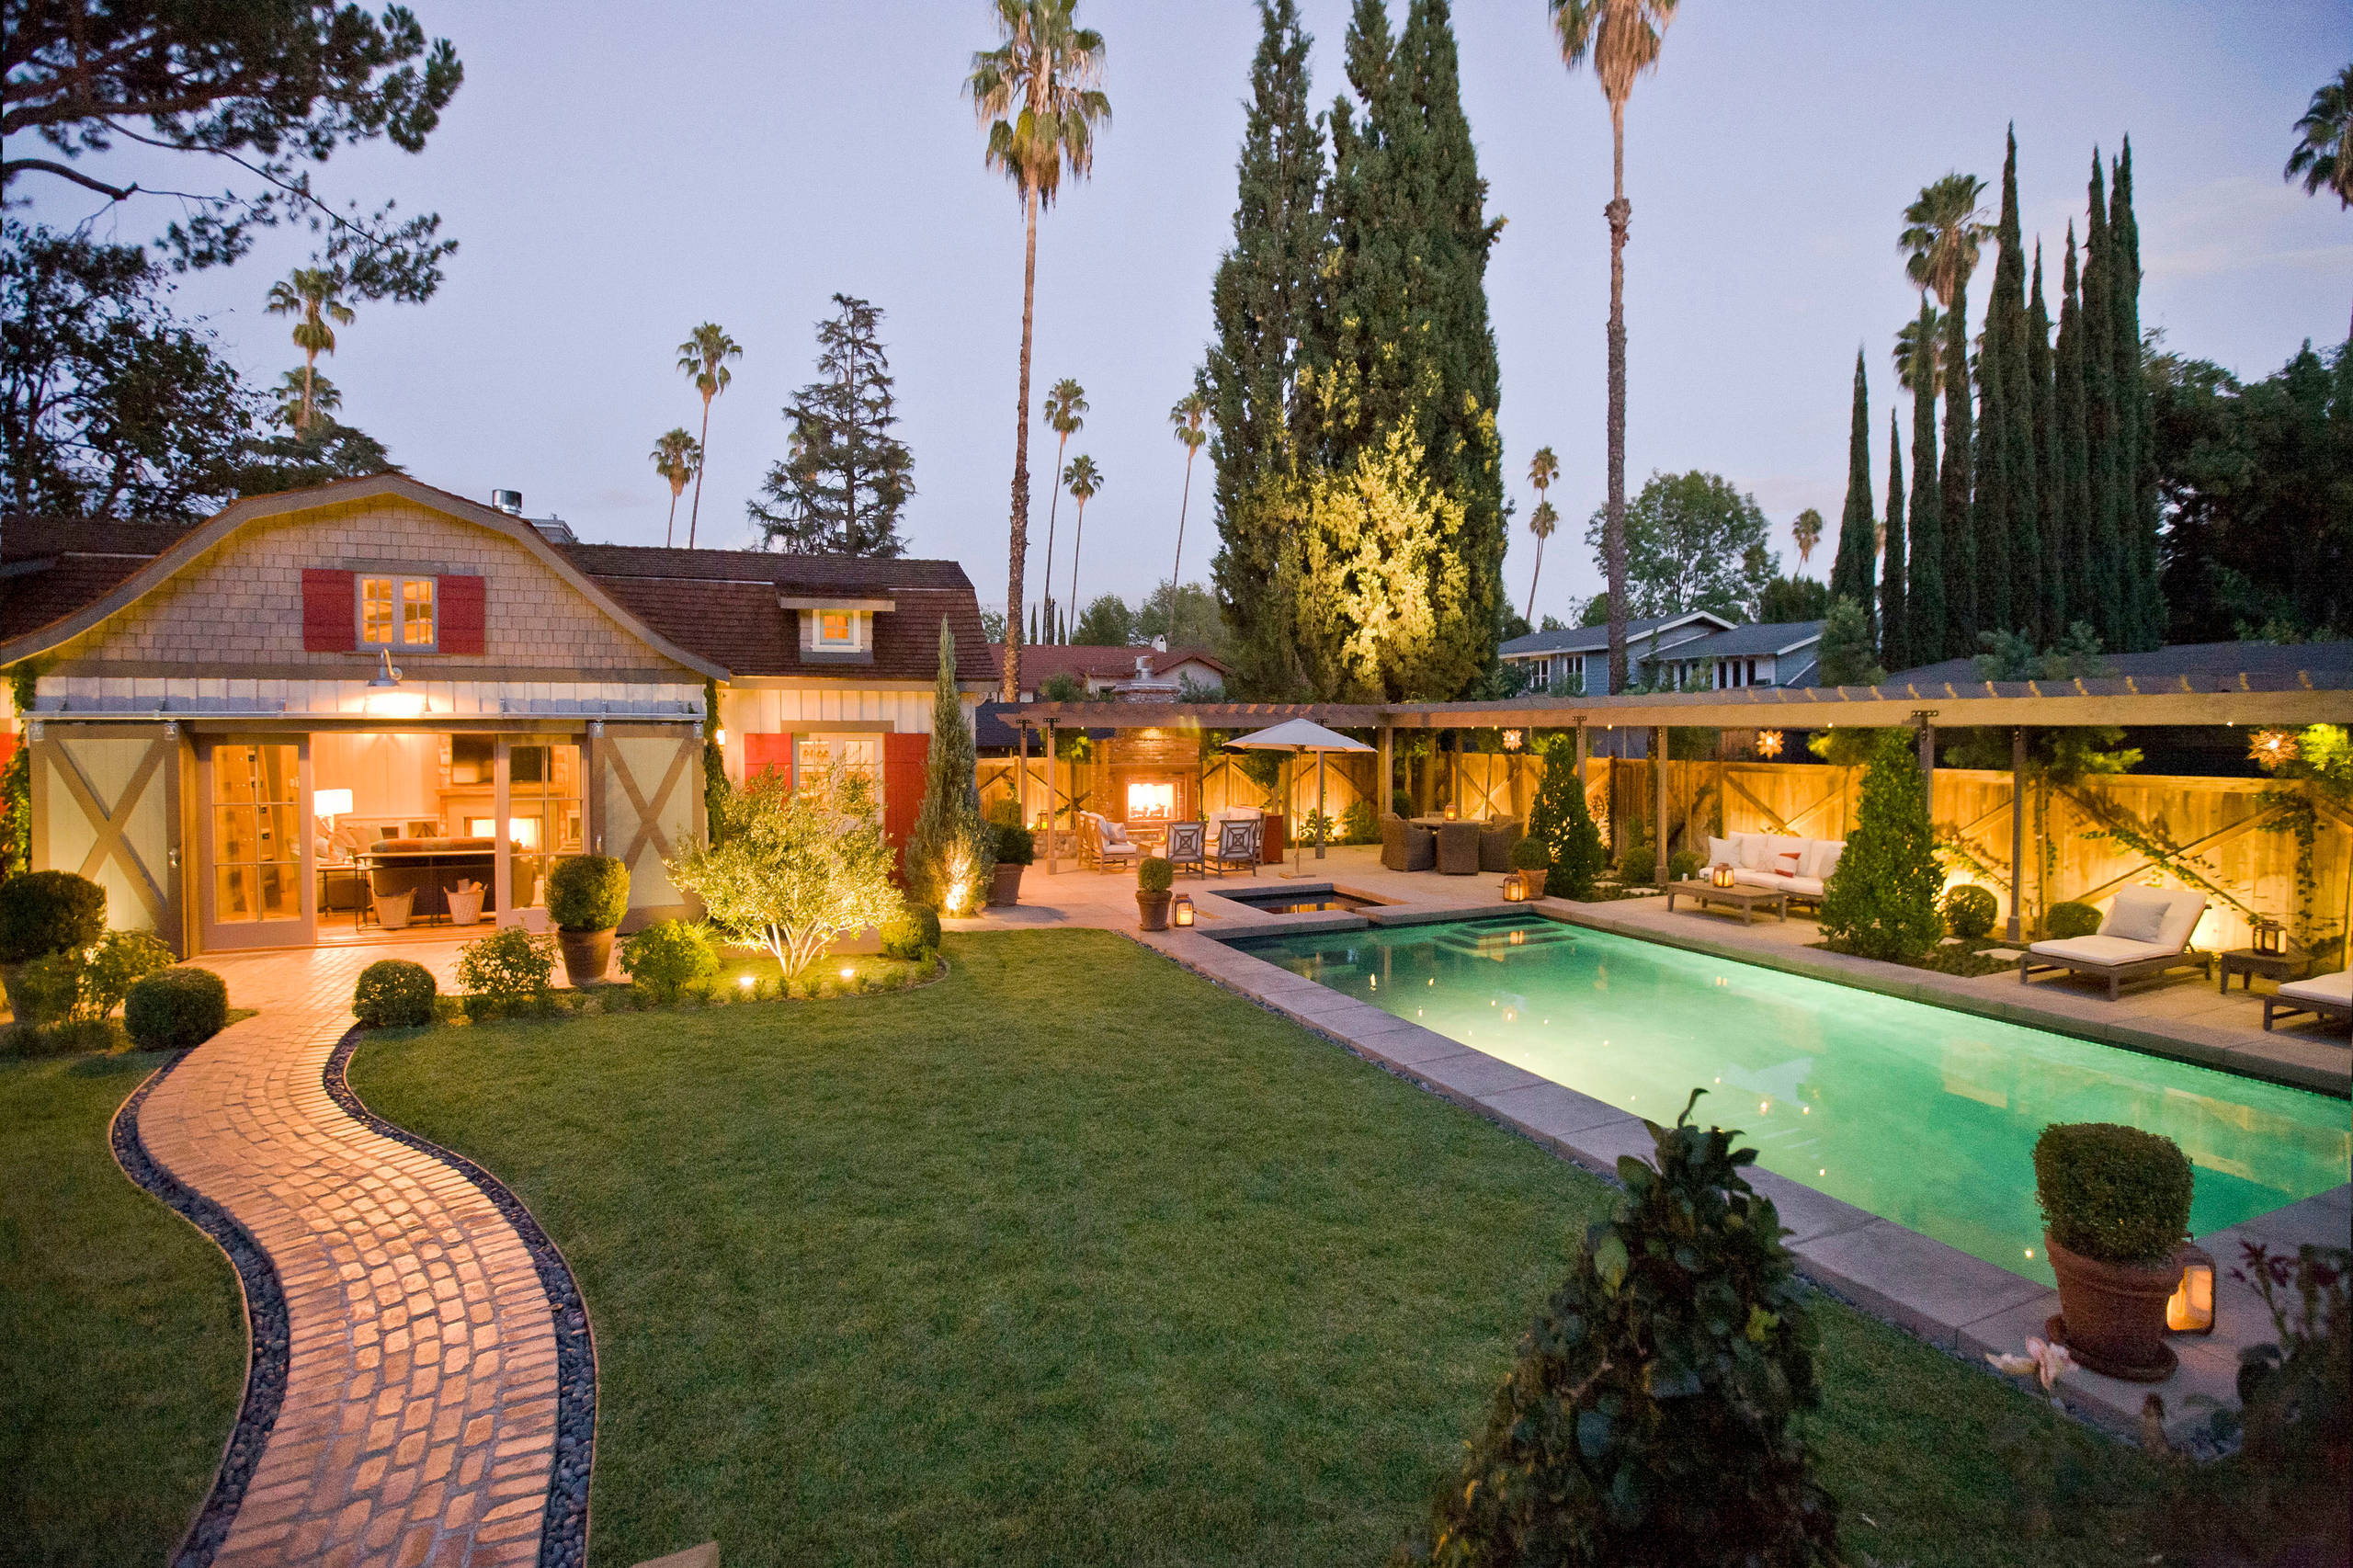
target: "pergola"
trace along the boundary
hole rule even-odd
[[[1726,730],[1910,727],[1917,731],[1924,775],[1934,768],[1934,733],[1938,728],[2006,728],[2012,731],[2012,923],[2022,860],[2029,732],[2041,728],[2208,726],[2280,727],[2353,722],[2353,668],[2297,671],[2009,682],[1893,683],[1869,687],[1744,688],[1598,697],[1527,696],[1494,702],[1306,703],[1028,703],[1003,714],[1018,731],[1025,765],[1029,730],[1041,731],[1051,757],[1056,725],[1081,725],[1088,729],[1256,728],[1300,717],[1332,729],[1377,732],[1381,779],[1392,778],[1396,732],[1479,729],[1574,731],[1579,776],[1587,761],[1587,731],[1594,726],[1649,730],[1652,756],[1665,758],[1666,729],[1690,727]],[[1667,812],[1667,769],[1654,768],[1659,822]],[[1657,876],[1665,880],[1667,854],[1663,832],[1656,843]]]

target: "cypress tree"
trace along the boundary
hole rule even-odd
[[[2154,461],[2154,413],[2143,373],[2138,301],[2141,278],[2137,223],[2132,206],[2130,136],[2113,165],[2109,222],[2115,264],[2110,278],[2118,437],[2118,506],[2120,562],[2126,572],[2131,640],[2120,645],[2131,650],[2151,650],[2162,644],[2165,620],[2157,562],[2158,506]]]
[[[1904,482],[1898,415],[1893,405],[1890,409],[1889,473],[1884,528],[1885,539],[1880,568],[1881,661],[1890,670],[1906,669],[1915,662],[1908,649]]]
[[[2062,641],[2069,625],[2064,571],[2065,555],[2058,520],[2057,431],[2051,324],[2044,294],[2042,260],[2039,239],[2036,244],[2027,315],[2026,364],[2031,392],[2030,448],[2037,506],[2033,526],[2038,550],[2038,568],[2033,580],[2039,589],[2038,619],[2048,644]]]
[[[2052,488],[2059,542],[2052,554],[2055,574],[2064,576],[2071,585],[2066,610],[2071,623],[2089,620],[2097,626],[2097,600],[2086,420],[2085,345],[2075,233],[2070,222],[2063,273],[2061,317],[2053,367],[2055,449]]]
[[[1948,623],[1941,654],[1946,658],[1973,656],[1978,648],[1977,557],[1971,503],[1971,477],[1972,462],[1972,388],[1966,334],[1967,295],[1965,281],[1958,288],[1948,313],[1942,385],[1946,406],[1939,485],[1944,555],[1943,583]]]
[[[1872,642],[1877,643],[1877,599],[1874,585],[1875,532],[1869,447],[1869,414],[1864,355],[1859,348],[1854,380],[1850,428],[1849,476],[1830,584],[1831,599],[1849,598],[1861,607],[1870,624]]]
[[[1294,467],[1301,431],[1293,386],[1314,312],[1317,269],[1329,229],[1319,200],[1325,167],[1323,139],[1310,110],[1309,37],[1301,27],[1295,0],[1260,0],[1262,35],[1251,69],[1252,93],[1239,159],[1233,244],[1221,260],[1211,291],[1216,335],[1207,356],[1206,377],[1215,410],[1210,453],[1214,468],[1216,519],[1222,541],[1212,572],[1223,613],[1235,636],[1235,685],[1256,695],[1284,695],[1296,684],[1281,607],[1271,591],[1280,553],[1282,512],[1267,503],[1274,482]]]
[[[1929,306],[1924,293],[1912,375],[1914,397],[1912,472],[1906,629],[1907,652],[1915,663],[1932,663],[1943,656],[1948,630],[1936,426],[1936,358],[1939,349],[1929,328]]]
[[[2094,613],[2090,618],[2105,649],[2127,648],[2130,633],[2120,528],[2117,458],[2117,408],[2113,377],[2112,249],[2106,212],[2100,157],[2095,149],[2089,187],[2087,228],[2080,306],[2086,432],[2088,527]]]
[[[2009,138],[2003,173],[1995,267],[1988,299],[1981,350],[1975,478],[1972,508],[1977,555],[1976,607],[1980,631],[2027,631],[2017,593],[2015,523],[2020,482],[2014,418],[2023,383],[2023,275],[2016,184],[2015,135]]]

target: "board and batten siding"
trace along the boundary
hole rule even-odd
[[[786,687],[764,686],[722,687],[720,694],[720,723],[726,733],[726,769],[732,779],[744,778],[745,734],[776,733],[791,730],[824,732],[828,725],[847,725],[872,733],[930,733],[935,689],[930,685],[865,688],[845,684]],[[980,698],[967,693],[962,701],[968,726]]]

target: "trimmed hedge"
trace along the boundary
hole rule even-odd
[[[1948,931],[1951,936],[1965,939],[1981,938],[1989,934],[1998,915],[1998,903],[1995,893],[1972,883],[1954,887],[1943,897],[1939,907]]]
[[[438,985],[430,970],[414,961],[388,959],[370,963],[359,975],[354,992],[353,1016],[363,1028],[418,1027],[432,1022]]]
[[[650,925],[623,940],[620,962],[634,985],[643,988],[654,1000],[676,1001],[683,985],[716,972],[720,961],[701,926],[683,920],[666,919]]]
[[[550,917],[559,928],[575,933],[616,929],[627,913],[631,881],[627,868],[616,858],[585,854],[559,859],[549,876],[547,903]]]
[[[899,915],[882,926],[880,932],[883,954],[894,959],[916,960],[938,950],[941,933],[938,916],[928,905],[910,902]]]
[[[106,928],[107,893],[97,883],[72,872],[50,870],[21,873],[0,882],[0,963],[21,963],[58,951],[86,949],[98,941]]]
[[[2039,1138],[2033,1154],[2039,1202],[2052,1240],[2069,1250],[2097,1260],[2118,1265],[2157,1264],[2168,1260],[2186,1238],[2194,1185],[2191,1165],[2173,1140],[2119,1124],[2085,1123],[2047,1125]]]
[[[228,996],[225,983],[218,974],[203,969],[172,968],[147,974],[131,986],[124,1006],[125,1028],[135,1044],[149,1050],[186,1049],[201,1043],[227,1026]]]
[[[2070,901],[2050,906],[2045,917],[2045,933],[2050,939],[2063,939],[2096,934],[2101,922],[2100,913],[2094,905],[2079,902]]]
[[[1173,886],[1174,874],[1172,863],[1163,858],[1147,858],[1140,862],[1138,873],[1138,890],[1143,892],[1168,892]]]

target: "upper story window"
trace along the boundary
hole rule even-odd
[[[358,579],[359,600],[359,642],[361,646],[431,650],[439,642],[435,577],[361,574]]]
[[[845,610],[823,610],[816,613],[815,640],[816,646],[833,648],[849,648],[855,645],[855,622],[851,612]]]

